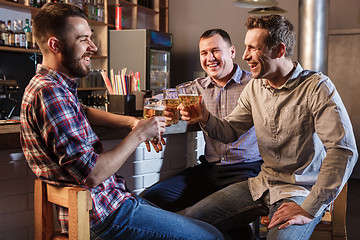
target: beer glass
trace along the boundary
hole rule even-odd
[[[179,104],[179,102],[177,90],[176,88],[170,88],[168,89],[164,89],[163,92],[163,103],[168,109],[172,109],[170,110],[174,115],[174,117],[170,122],[166,121],[166,123],[170,125],[177,124],[179,120],[179,111],[177,108]]]
[[[144,119],[148,119],[154,116],[163,116],[163,112],[166,106],[162,105],[162,100],[151,98],[144,100],[144,108],[143,115]]]
[[[191,81],[190,82],[186,82],[177,86],[176,86],[178,93],[179,101],[186,107],[188,112],[189,112],[190,122],[194,122],[202,118],[202,113],[200,108],[199,99],[199,95],[196,87],[195,82]]]

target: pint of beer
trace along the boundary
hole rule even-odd
[[[163,116],[163,112],[165,108],[165,106],[161,104],[161,100],[155,99],[148,99],[144,101],[144,108],[143,115],[144,119],[148,119],[154,116]]]
[[[167,121],[166,123],[171,125],[176,124],[178,123],[179,119],[179,111],[177,108],[179,104],[179,100],[177,90],[178,89],[172,88],[168,89],[164,89],[163,92],[163,103],[167,108],[167,110],[169,110],[174,114],[174,118],[169,122]]]
[[[194,122],[202,118],[202,113],[200,108],[199,99],[199,95],[197,89],[195,85],[195,82],[191,81],[179,85],[176,87],[178,92],[179,100],[187,109],[189,113],[191,119],[190,122],[194,121]]]

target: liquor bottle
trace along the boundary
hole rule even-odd
[[[8,20],[7,28],[8,38],[8,46],[14,47],[15,45],[15,35],[13,31],[12,32],[12,27],[11,20]]]
[[[97,17],[98,15],[97,21],[102,22],[104,21],[104,1],[102,0],[98,0],[98,13]]]
[[[25,26],[23,30],[25,34],[25,48],[27,49],[31,49],[33,47],[32,44],[32,34],[31,30],[29,26],[29,19],[26,19],[25,22]]]
[[[5,21],[2,21],[0,25],[1,30],[2,28],[2,34],[1,32],[2,37],[1,37],[3,41],[4,46],[9,46],[9,37],[6,26]]]
[[[20,47],[20,32],[18,26],[18,22],[15,20],[13,20],[13,25],[14,39],[15,45],[13,46],[17,47]]]
[[[23,22],[22,20],[18,20],[18,28],[20,35],[20,46],[21,48],[25,48],[26,46],[26,37],[25,33],[23,29]]]
[[[2,25],[3,22],[4,21],[0,20],[0,46],[4,46],[3,32],[6,30],[3,28],[3,23]]]
[[[31,44],[32,42],[32,47],[30,48],[34,49],[38,49],[38,46],[36,42],[34,34],[30,35],[32,36],[31,40],[32,38]],[[33,33],[32,28],[32,24],[31,27],[31,33]]]
[[[94,2],[95,1],[97,0],[90,0],[89,9],[89,16],[88,14],[89,19],[90,19],[94,20],[95,18],[96,10]]]

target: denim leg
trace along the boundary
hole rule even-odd
[[[289,240],[287,239],[296,240],[305,240],[309,239],[314,229],[321,219],[323,214],[319,214],[321,215],[313,219],[310,223],[302,225],[293,225],[281,230],[278,229],[278,226],[268,230],[267,237],[268,240]],[[281,200],[271,205],[270,208],[269,218],[271,219],[276,211],[280,207],[282,203],[289,202],[294,202],[300,205],[305,199],[305,197],[301,197],[299,196],[297,197],[291,197],[284,199]]]
[[[185,214],[187,216],[207,222],[213,225],[223,232],[245,226],[252,222],[260,216],[268,214],[268,208],[265,202],[261,199],[254,202],[250,193],[247,180],[242,182],[236,183],[218,191],[202,200],[190,208],[186,209]]]
[[[106,240],[127,239],[186,239],[190,240],[195,239],[223,239],[223,237],[219,231],[214,227],[204,222],[186,217],[160,209],[149,204],[141,198],[137,198],[135,199],[129,199],[124,202],[123,205],[103,222],[91,228],[92,239]]]
[[[194,204],[209,195],[218,190],[211,182],[208,177],[211,173],[208,165],[201,164],[194,167],[186,169],[178,174],[158,183],[145,191],[143,197],[163,209],[174,212],[177,212]]]

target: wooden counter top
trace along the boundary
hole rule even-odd
[[[8,125],[0,125],[0,150],[20,148],[21,147],[20,142],[20,124],[10,124]],[[105,140],[122,139],[130,132],[130,129],[127,130],[121,129],[93,126],[93,129],[97,135],[101,140]],[[178,124],[167,127],[164,135],[173,134],[179,134],[199,130],[198,124],[192,125],[187,125],[187,123],[180,120]]]
[[[11,149],[18,148],[22,147],[20,145],[20,124],[11,124],[7,125],[0,125],[0,150]]]

